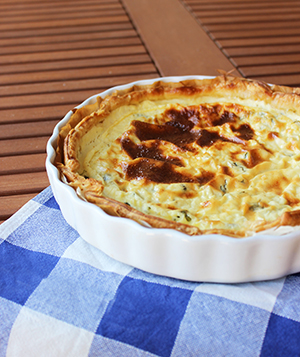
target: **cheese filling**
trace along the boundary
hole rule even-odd
[[[81,139],[77,154],[80,165],[79,173],[83,176],[95,179],[103,183],[103,196],[114,199],[147,214],[173,221],[196,226],[201,230],[214,229],[254,229],[259,222],[276,220],[284,212],[299,209],[300,203],[300,123],[295,115],[281,112],[265,106],[263,111],[257,102],[238,100],[233,104],[220,99],[217,103],[202,97],[199,102],[174,100],[144,101],[136,105],[123,106],[113,111],[104,122],[98,124]]]

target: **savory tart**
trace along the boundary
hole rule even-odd
[[[97,102],[74,110],[70,120],[60,131],[57,151],[56,164],[66,182],[75,189],[82,198],[100,207],[109,214],[128,218],[148,226],[159,228],[172,228],[190,235],[217,233],[235,237],[245,237],[272,227],[300,225],[300,89],[279,86],[270,86],[261,82],[223,75],[212,79],[198,80],[194,79],[173,83],[158,81],[150,85],[133,86],[128,89],[118,91],[104,98],[99,97]]]

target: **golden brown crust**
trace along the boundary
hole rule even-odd
[[[151,227],[176,229],[177,230],[186,233],[190,235],[197,235],[203,233],[196,227],[190,226],[185,224],[181,224],[176,222],[172,222],[158,217],[152,217],[141,212],[127,205],[106,197],[102,197],[98,195],[91,193],[84,195],[88,201],[93,203],[102,209],[107,213],[114,216],[122,217],[131,219],[141,224],[145,225],[145,223]]]
[[[103,100],[99,97],[98,97],[96,102],[82,107],[78,109],[73,109],[73,113],[70,119],[66,125],[60,129],[59,136],[58,136],[56,161],[58,164],[64,162],[64,156],[63,151],[64,141],[67,136],[71,130],[72,129],[84,118],[89,115],[98,110],[102,101]]]
[[[103,179],[85,178],[83,172],[82,161],[79,157],[88,145],[85,142],[92,131],[98,135],[98,127],[105,127],[108,117],[117,110],[139,105],[147,101],[155,103],[163,100],[171,102],[178,98],[185,99],[190,103],[193,98],[213,98],[215,103],[223,102],[232,103],[231,109],[234,116],[241,114],[247,116],[251,110],[258,113],[262,106],[294,116],[300,116],[299,89],[280,86],[270,86],[262,82],[243,79],[224,75],[212,79],[183,81],[178,83],[167,83],[159,81],[151,85],[141,86],[134,86],[99,100],[94,104],[75,111],[67,125],[60,131],[56,161],[56,165],[72,187],[79,189],[86,200],[100,207],[109,214],[127,218],[140,222],[145,222],[152,227],[176,229],[189,235],[195,235],[213,233],[219,233],[234,237],[243,237],[273,227],[284,225],[296,226],[300,224],[300,211],[294,202],[290,211],[280,211],[279,216],[275,218],[271,215],[271,219],[255,219],[251,221],[253,213],[257,208],[262,209],[266,207],[267,203],[262,204],[260,199],[255,207],[249,198],[243,198],[243,206],[244,214],[250,222],[247,227],[237,229],[228,224],[224,226],[217,224],[212,220],[209,226],[202,229],[192,224],[173,221],[159,216],[146,213],[127,204],[105,195],[103,191],[106,185]],[[210,132],[212,145],[222,147],[222,150],[231,150],[231,155],[239,156],[242,151],[251,146],[250,156],[237,162],[254,171],[258,163],[262,166],[269,149],[264,148],[262,144],[253,148],[249,143],[252,138],[252,133],[244,124],[243,128],[235,122],[228,121],[224,128],[234,134],[233,138],[213,128]],[[186,177],[185,168],[177,159],[175,168],[172,174],[179,176],[178,182],[186,182],[190,185],[209,185],[214,191],[220,187],[224,194],[223,189],[241,190],[242,184],[232,179],[235,175],[230,167],[226,166],[217,169],[218,175],[206,170],[202,167],[196,181]],[[159,151],[159,166],[166,170],[173,169],[175,156],[183,160],[178,154],[183,148],[182,144],[175,149],[173,143],[171,149],[174,157],[168,152],[167,159],[160,153],[167,149],[156,146],[156,160]],[[138,130],[134,121],[117,140],[126,150],[126,154],[130,153],[132,141],[132,134]],[[292,178],[280,172],[281,182],[287,181],[287,184],[278,184],[276,193],[281,197],[290,197],[285,188],[292,182]],[[132,180],[131,173],[128,168],[128,163],[116,164],[118,171],[122,166],[121,179]],[[145,160],[138,154],[133,161],[135,165],[151,165],[152,159]],[[213,110],[220,116],[228,109],[229,104],[214,105]],[[151,150],[148,144],[134,144],[134,151],[137,146],[141,150]],[[268,135],[269,141],[276,140],[279,134],[275,132],[269,131]],[[243,103],[257,103],[258,107],[250,110],[245,108]],[[233,145],[243,145],[243,150],[235,154],[232,150]],[[203,127],[198,130],[197,144],[201,146],[201,141],[199,136],[207,127]],[[208,110],[212,110],[212,105],[202,107],[201,115]],[[213,203],[208,200],[200,204],[207,207]],[[144,176],[134,176],[134,179],[147,181]],[[132,170],[137,167],[141,171],[141,166],[129,166]],[[244,175],[241,179],[246,180],[248,176]],[[227,184],[222,190],[223,181]],[[207,141],[202,146],[208,147]],[[224,200],[224,196],[220,196],[220,200]],[[150,181],[155,180],[152,175]],[[157,126],[160,131],[162,126]],[[242,131],[246,128],[247,132]]]

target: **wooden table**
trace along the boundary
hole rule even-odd
[[[235,68],[235,74],[285,85],[300,86],[300,56],[299,35],[300,3],[296,0],[276,0],[249,1],[239,0],[133,0],[0,0],[0,203],[0,222],[5,220],[29,200],[49,185],[45,169],[45,147],[54,127],[67,111],[88,97],[110,87],[141,79],[163,76],[192,74],[217,75],[218,68],[227,71]]]

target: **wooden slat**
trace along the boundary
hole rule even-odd
[[[265,65],[269,67],[270,63],[274,64],[272,65],[279,64],[292,64],[294,63],[299,64],[300,60],[300,53],[295,53],[293,54],[290,53],[286,54],[264,55],[259,55],[248,57],[241,57],[238,59],[240,67],[244,68],[248,66],[250,67],[253,66],[253,67],[259,65]]]
[[[237,17],[236,15],[232,14],[231,16],[225,15],[224,17],[208,16],[203,16],[201,12],[195,11],[196,16],[201,16],[202,21],[207,24],[229,24],[233,22],[238,23],[244,23],[273,22],[277,22],[280,24],[281,21],[283,21],[283,14],[285,20],[297,22],[299,21],[300,17],[298,12],[295,12],[280,14],[281,13],[268,15],[266,13],[261,15],[259,11],[257,14],[242,15]]]
[[[266,38],[270,39],[274,38],[279,40],[289,36],[294,37],[298,37],[300,34],[300,28],[295,27],[289,28],[282,28],[274,27],[276,28],[256,29],[251,29],[247,28],[243,29],[243,30],[239,28],[238,33],[232,33],[238,30],[231,30],[225,29],[221,31],[213,31],[215,39],[219,40],[231,40],[232,38],[239,39],[246,39],[251,38],[249,39],[260,38]]]
[[[299,63],[294,63],[296,64],[281,64],[270,66],[254,66],[244,67],[243,70],[246,76],[251,77],[265,76],[274,75],[280,75],[283,73],[288,74],[292,74],[299,73],[300,69],[299,67]]]
[[[297,47],[300,45],[294,44],[296,45],[286,44],[283,44],[279,45],[265,45],[261,46],[261,45],[245,47],[240,47],[226,48],[226,50],[225,50],[231,57],[235,58],[243,56],[267,55],[274,54],[272,55],[283,54],[288,54],[299,53],[300,48]],[[269,64],[272,65],[272,63]]]
[[[249,1],[241,0],[224,0],[226,1],[220,0],[184,0],[186,4],[188,4],[192,6],[203,5],[207,5],[211,6],[213,4],[221,7],[225,4],[232,4],[232,6],[246,6],[250,4],[255,5],[253,6],[258,5],[265,4],[265,6],[275,5],[280,7],[283,2],[282,0],[253,0]],[[297,4],[299,0],[286,0],[291,4]]]
[[[183,75],[198,74],[215,75],[220,67],[228,71],[233,68],[232,64],[219,50],[195,20],[182,5],[179,1],[169,0],[154,0],[150,1],[146,0],[123,0],[130,17],[135,19],[135,24],[144,42],[147,43],[150,54],[162,74],[166,76],[173,75]],[[158,14],[165,14],[162,21],[157,21]]]
[[[45,12],[48,14],[66,11],[66,9],[69,13],[76,12],[89,11],[92,9],[96,9],[104,11],[117,8],[120,8],[120,4],[116,1],[112,1],[103,3],[100,3],[96,0],[86,0],[85,2],[79,1],[72,1],[73,7],[74,8],[70,9],[69,2],[61,0],[63,1],[49,3],[37,2],[26,2],[26,6],[19,3],[13,3],[13,12],[11,11],[12,7],[12,4],[7,4],[1,3],[0,6],[1,14],[0,16],[13,17],[24,14],[38,15]]]
[[[11,216],[24,205],[30,200],[35,197],[37,193],[32,193],[28,194],[15,195],[5,196],[0,196],[0,224]]]
[[[143,72],[140,67],[138,73],[132,76],[128,75],[123,77],[122,76],[113,78],[101,79],[86,79],[81,84],[82,90],[78,89],[78,81],[58,82],[51,82],[47,84],[47,86],[39,84],[15,85],[16,91],[26,93],[26,89],[34,90],[33,94],[24,94],[16,97],[10,96],[3,97],[4,99],[0,104],[0,109],[5,109],[13,107],[17,108],[34,106],[38,109],[39,106],[70,104],[71,107],[82,102],[85,99],[110,86],[127,83],[123,81],[128,78],[130,82],[133,81],[144,78],[153,78],[157,77],[157,73],[154,73],[152,69],[146,68]],[[11,86],[0,88],[10,93],[13,88]],[[41,92],[38,91],[39,88]]]
[[[38,123],[34,122],[22,123],[14,124],[5,124],[1,125],[0,140],[5,139],[5,140],[9,139],[24,138],[29,137],[33,138],[43,136],[50,136],[57,121],[43,121]]]
[[[18,48],[27,50],[28,46],[36,46],[45,45],[53,43],[56,44],[62,40],[61,34],[54,34],[50,35],[37,36],[10,38],[0,38],[0,42],[1,54],[5,53],[1,51],[5,48],[8,52],[13,49],[12,47],[18,46]],[[64,43],[72,43],[82,41],[88,41],[105,40],[117,38],[125,38],[136,37],[136,32],[132,29],[113,30],[109,32],[102,31],[89,33],[76,33],[66,34],[63,38]]]
[[[70,109],[70,104],[65,105],[47,106],[35,108],[36,107],[30,108],[13,108],[5,110],[1,110],[0,124],[15,124],[25,122],[23,123],[30,122],[36,122],[46,120],[58,120],[62,118]]]
[[[4,13],[0,18],[2,24],[6,24],[11,25],[9,24],[16,23],[21,24],[26,22],[36,21],[37,17],[39,22],[43,21],[43,22],[48,20],[50,15],[55,15],[55,21],[62,20],[67,21],[70,19],[74,20],[81,19],[84,17],[90,17],[90,18],[102,16],[102,17],[109,16],[122,16],[124,13],[121,7],[113,10],[107,11],[101,10],[101,15],[95,15],[96,11],[101,9],[101,7],[96,7],[94,6],[89,9],[85,8],[85,10],[73,12],[59,12],[54,10],[41,13],[33,14],[32,13],[26,14],[18,15],[11,17],[4,16]]]
[[[18,9],[20,10],[15,9],[13,13],[6,11],[1,10],[0,14],[0,18],[2,23],[18,22],[28,22],[35,21],[38,16],[39,21],[43,21],[48,20],[51,15],[58,19],[78,18],[84,16],[92,17],[95,16],[95,12],[97,12],[97,16],[114,15],[124,14],[122,7],[117,3],[105,4],[97,3],[91,4],[87,7],[84,2],[80,4],[78,4],[71,9],[68,5],[45,8],[39,8],[35,6],[34,8]],[[98,14],[101,12],[101,15]]]
[[[240,21],[229,23],[225,23],[203,24],[211,33],[213,35],[215,31],[231,31],[236,33],[233,35],[238,35],[240,31],[252,31],[268,29],[274,30],[279,28],[286,29],[292,29],[298,27],[298,21],[290,21],[282,19],[280,22],[280,26],[277,22],[268,22],[264,21],[258,22],[238,22]]]
[[[32,139],[32,138],[11,139],[7,140],[0,140],[0,157],[29,154],[41,153],[45,152],[47,142],[49,138],[48,136],[43,136]]]
[[[261,80],[267,83],[273,83],[281,85],[287,85],[287,84],[292,87],[300,87],[300,76],[299,71],[298,73],[290,74],[283,74],[265,75],[261,75],[259,76],[255,75],[251,76],[251,78]]]
[[[117,47],[91,48],[87,50],[85,49],[76,49],[65,51],[57,51],[37,53],[29,53],[5,55],[0,55],[0,65],[5,64],[10,64],[10,65],[26,63],[37,63],[49,61],[65,60],[69,60],[89,58],[100,58],[108,56],[117,56],[120,54],[132,54],[141,53],[145,52],[145,47],[141,44],[137,45],[132,45]]]
[[[192,4],[220,4],[220,5],[224,4],[224,1],[222,0],[185,0],[187,3]],[[282,0],[252,0],[251,3],[252,4],[259,4],[264,3],[269,4],[282,3]],[[229,3],[236,4],[236,5],[245,3],[245,1],[243,0],[231,0],[226,2]],[[295,3],[299,0],[287,0],[293,3]],[[246,3],[250,3],[249,1]]]
[[[205,10],[216,11],[218,12],[224,10],[228,10],[241,11],[247,9],[251,9],[257,12],[258,10],[262,9],[266,9],[270,11],[280,8],[281,9],[285,9],[293,7],[300,7],[300,4],[298,0],[289,0],[284,2],[280,1],[272,1],[272,6],[270,6],[270,1],[210,1],[186,0],[186,3],[192,6],[194,10]]]
[[[28,193],[37,193],[39,192],[49,185],[48,177],[45,171],[41,172],[29,173],[24,173],[12,175],[0,175],[0,195],[3,196],[14,195]]]
[[[28,173],[36,172],[40,171],[44,171],[45,167],[46,153],[43,152],[39,154],[23,155],[4,157],[0,157],[0,175],[7,174]]]
[[[18,30],[29,29],[27,28],[38,30],[41,28],[55,28],[59,27],[63,28],[70,26],[88,26],[92,24],[107,23],[117,23],[121,22],[130,21],[126,15],[106,16],[102,16],[100,17],[96,15],[93,17],[86,17],[88,18],[83,17],[74,19],[66,19],[56,20],[53,14],[54,19],[46,21],[40,21],[37,17],[36,21],[31,21],[29,26],[27,22],[15,23],[10,23],[6,24],[0,23],[0,32],[4,31],[2,32],[13,30],[13,31]]]
[[[0,73],[10,75],[14,75],[22,73],[30,73],[42,71],[47,71],[71,69],[79,69],[103,67],[112,66],[119,66],[128,64],[135,65],[149,63],[149,56],[145,52],[141,54],[137,53],[135,54],[133,53],[129,54],[127,53],[123,54],[120,52],[119,56],[112,56],[92,58],[67,60],[42,62],[36,63],[28,63],[9,65],[4,65],[0,66]]]
[[[109,75],[113,76],[125,74],[133,74],[149,72],[157,72],[153,64],[148,62],[149,63],[131,64],[125,64],[122,66],[118,66],[90,67],[71,69],[61,69],[49,71],[22,73],[2,75],[0,78],[0,86],[3,86],[4,90],[0,90],[0,95],[8,95],[5,89],[14,84],[18,84],[43,83],[59,81],[70,81],[68,80],[77,81],[83,79],[90,79],[106,77]],[[18,92],[14,92],[14,94],[21,94]],[[45,88],[46,91],[49,91],[49,88]]]
[[[38,39],[43,36],[56,35],[79,34],[93,33],[98,32],[105,32],[109,33],[110,31],[125,30],[132,28],[132,24],[127,21],[123,21],[125,22],[101,23],[87,24],[83,26],[70,26],[62,28],[61,27],[41,28],[38,30],[29,28],[18,30],[13,29],[9,31],[0,32],[0,39],[13,39],[20,40],[28,38],[34,38]]]
[[[280,46],[284,45],[284,46],[292,44],[298,46],[300,45],[300,39],[299,35],[295,34],[295,35],[276,37],[254,37],[244,38],[224,39],[226,40],[219,39],[218,42],[221,46],[227,49],[235,48],[259,46]]]
[[[83,41],[65,42],[65,41],[53,43],[32,45],[9,46],[5,46],[1,48],[1,53],[3,56],[9,54],[11,55],[16,54],[28,54],[33,52],[36,53],[58,51],[77,50],[83,49],[87,50],[96,48],[128,46],[137,45],[141,44],[139,38],[135,37],[122,38],[120,35],[120,38],[116,38],[94,39]]]
[[[3,11],[7,11],[11,14],[14,14],[14,11],[27,9],[31,11],[38,8],[45,8],[43,9],[52,8],[59,8],[63,6],[70,5],[70,0],[58,0],[48,1],[30,0],[32,1],[24,0],[25,1],[19,0],[8,0],[0,2],[0,9]],[[72,9],[82,5],[82,0],[72,0]],[[95,0],[85,0],[84,5],[89,6],[92,4],[99,3],[99,1]],[[105,0],[104,4],[110,4],[119,3],[118,0]],[[70,9],[70,7],[67,8]]]
[[[244,8],[238,7],[236,6],[228,9],[221,6],[215,7],[214,9],[210,9],[199,7],[200,8],[195,7],[194,10],[195,14],[197,15],[201,14],[201,19],[206,19],[210,18],[215,20],[220,19],[225,20],[225,18],[229,20],[235,18],[235,22],[240,21],[244,18],[251,22],[256,19],[259,21],[262,15],[269,15],[264,21],[269,21],[269,16],[277,15],[279,14],[284,16],[287,15],[292,18],[299,16],[300,8],[299,3],[298,6],[289,7],[285,6],[275,7],[266,6],[266,4],[261,3],[260,6],[255,6]],[[212,19],[208,22],[213,21]]]

